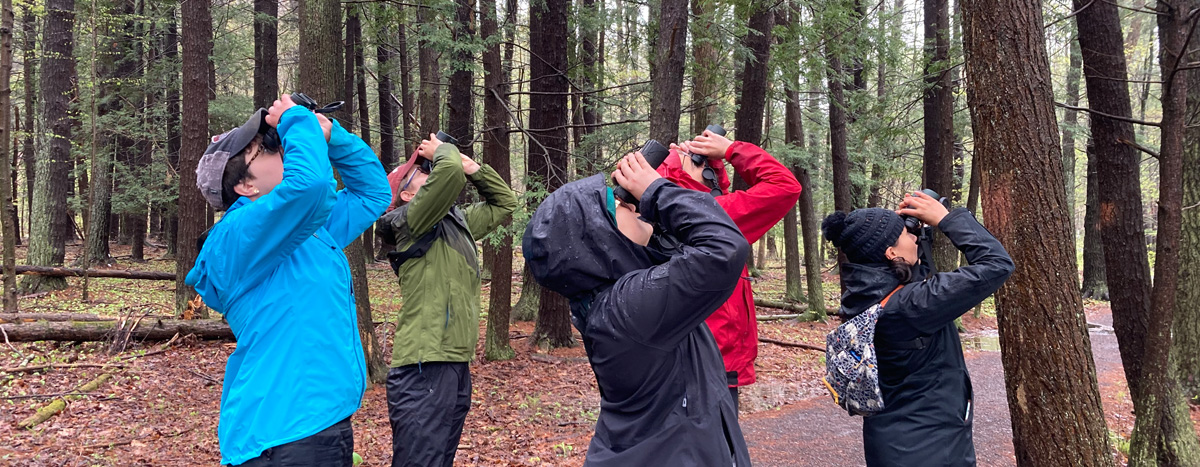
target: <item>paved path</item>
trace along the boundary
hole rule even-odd
[[[825,395],[804,400],[777,410],[771,410],[742,416],[740,424],[751,450],[752,460],[756,466],[820,467],[865,465],[862,452],[861,417],[849,417]],[[972,380],[976,405],[973,437],[979,466],[1016,466],[1000,354],[994,351],[976,351],[968,354],[966,361]],[[1100,374],[1122,371],[1115,335],[1093,332],[1091,336],[1094,357]],[[1111,317],[1105,316],[1097,321],[1111,327]]]

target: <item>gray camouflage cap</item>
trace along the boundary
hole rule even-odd
[[[207,202],[216,209],[221,210],[228,208],[222,201],[222,182],[225,166],[229,159],[242,151],[253,140],[254,136],[267,128],[264,122],[267,110],[260,108],[241,126],[232,129],[220,135],[214,136],[197,166],[196,172],[198,188]]]

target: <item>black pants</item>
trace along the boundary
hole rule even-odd
[[[738,381],[738,374],[735,370],[726,372],[727,382],[729,385],[729,391],[731,395],[735,409],[735,413],[737,413],[739,409],[739,390],[737,385]]]
[[[412,466],[427,467],[452,466],[462,432],[465,418],[470,407],[471,383],[468,363],[435,362],[392,368],[387,376],[387,399],[393,438],[393,467]]]
[[[351,418],[347,418],[311,436],[267,449],[260,456],[239,465],[239,467],[288,467],[311,466],[315,467],[334,466],[352,467],[352,458],[354,445]]]

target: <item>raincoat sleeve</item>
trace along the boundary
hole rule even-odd
[[[517,198],[508,185],[496,171],[484,163],[477,172],[466,177],[477,189],[484,201],[472,204],[465,209],[464,216],[473,239],[479,239],[493,231],[508,218],[517,207]]]
[[[717,197],[717,201],[728,214],[750,243],[757,242],[795,206],[799,198],[802,187],[795,177],[789,170],[763,149],[753,144],[744,142],[734,142],[726,151],[726,159],[739,176],[749,184],[750,188],[743,191],[736,191]]]
[[[749,252],[749,245],[732,221],[709,194],[681,188],[663,179],[653,182],[640,200],[642,216],[676,237],[681,242],[681,251],[665,263],[625,275],[615,284],[613,292],[619,311],[617,319],[622,331],[643,345],[664,350],[674,347],[714,312],[732,294]]]
[[[206,294],[205,301],[215,305],[216,299],[209,291],[217,289],[212,272],[217,272],[230,287],[239,284],[257,284],[270,274],[305,241],[327,222],[335,202],[334,181],[324,134],[314,114],[303,107],[297,106],[284,112],[277,127],[282,143],[285,162],[281,182],[270,192],[253,202],[246,203],[234,212],[227,213],[229,224],[214,230],[185,282]]]
[[[905,286],[889,303],[889,309],[894,304],[910,325],[922,334],[931,334],[945,326],[981,302],[996,291],[1014,271],[1014,264],[1008,253],[995,237],[982,226],[966,209],[960,208],[951,211],[937,226],[965,256],[969,264],[951,272],[936,273],[923,281]]]
[[[449,213],[466,182],[458,149],[452,144],[440,144],[435,151],[432,170],[426,182],[408,204],[403,216],[395,216],[392,222],[406,222],[411,238],[418,238],[434,227],[439,221]]]
[[[329,159],[337,170],[346,188],[337,192],[336,201],[325,227],[338,245],[345,248],[376,221],[391,201],[391,191],[383,168],[373,151],[361,138],[346,131],[337,121],[333,121],[328,150]]]

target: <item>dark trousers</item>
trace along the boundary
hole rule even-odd
[[[387,395],[389,415],[393,437],[393,467],[416,466],[423,467],[452,466],[462,432],[465,418],[470,407],[471,383],[468,363],[435,362],[393,368],[389,371],[387,379]]]
[[[738,373],[735,371],[727,371],[726,374],[727,378],[727,382],[729,385],[729,391],[732,397],[732,398],[736,414],[739,410],[739,390],[737,385],[738,381]]]
[[[347,418],[311,436],[267,449],[260,456],[239,465],[239,467],[312,467],[336,466],[351,467],[354,444],[352,427],[350,418]]]

